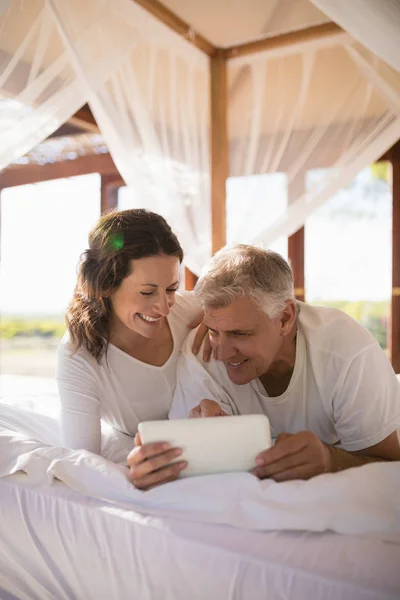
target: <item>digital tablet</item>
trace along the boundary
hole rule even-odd
[[[143,444],[163,441],[168,442],[174,447],[182,448],[183,454],[173,461],[187,460],[188,466],[181,472],[180,476],[185,477],[207,474],[223,473],[239,471],[248,471],[256,466],[255,459],[258,454],[271,446],[271,438],[269,422],[265,415],[248,415],[152,421],[141,422],[137,427]]]

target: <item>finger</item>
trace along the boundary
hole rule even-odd
[[[199,405],[190,410],[189,417],[190,418],[201,418],[201,409]]]
[[[202,310],[188,325],[189,329],[193,329],[199,326],[203,319],[204,314]]]
[[[166,452],[151,457],[144,461],[131,466],[131,472],[133,477],[137,478],[141,478],[153,472],[161,469],[170,463],[171,463],[182,454],[182,450],[179,448],[175,448]]]
[[[187,467],[187,461],[181,461],[167,466],[154,472],[148,474],[144,476],[138,476],[134,473],[130,473],[130,478],[135,487],[142,489],[150,489],[150,488],[160,484],[175,480],[183,469]]]
[[[201,417],[222,416],[223,412],[219,404],[214,400],[207,399],[203,399],[200,404]]]
[[[272,478],[276,475],[294,469],[307,463],[307,457],[305,452],[300,452],[287,456],[280,460],[274,462],[265,466],[260,466],[256,467],[256,473],[259,478]]]
[[[152,443],[144,444],[140,446],[136,446],[129,454],[127,458],[129,465],[133,466],[141,462],[154,455],[162,453],[171,448],[170,444],[166,442],[158,442]]]
[[[213,350],[209,336],[207,331],[207,334],[205,338],[203,350],[203,361],[205,362],[209,362]]]
[[[256,458],[256,464],[259,466],[269,465],[286,457],[292,454],[300,453],[307,445],[307,441],[302,437],[298,437],[296,434],[282,440],[277,444],[259,454]]]
[[[202,344],[203,340],[208,332],[208,331],[204,324],[200,323],[196,332],[194,340],[192,346],[192,353],[196,355],[197,355],[199,351]]]
[[[139,433],[136,433],[134,440],[134,446],[137,447],[142,445],[142,443],[141,438]]]
[[[296,467],[292,469],[287,470],[277,474],[271,477],[274,481],[279,482],[289,481],[294,480],[306,480],[310,478],[314,475],[311,468],[309,464],[303,464]]]
[[[213,358],[216,360],[218,360],[218,345],[215,345],[213,349]]]
[[[277,437],[275,443],[276,444],[290,438],[291,436],[292,438],[294,434],[288,433],[280,433]]]

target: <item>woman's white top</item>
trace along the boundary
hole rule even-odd
[[[83,347],[75,353],[71,351],[68,332],[63,338],[57,352],[57,368],[56,375],[61,405],[61,438],[63,446],[76,449],[84,449],[97,453],[101,452],[101,419],[117,430],[132,436],[136,433],[138,423],[145,420],[167,419],[175,389],[177,364],[182,345],[190,330],[188,326],[200,311],[198,302],[192,293],[179,291],[176,295],[176,301],[167,318],[173,340],[173,351],[166,363],[162,366],[149,365],[134,358],[110,343],[107,352],[99,364]]]

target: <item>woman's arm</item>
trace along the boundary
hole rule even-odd
[[[61,442],[66,447],[74,449],[84,449],[99,454],[101,453],[101,406],[95,368],[88,358],[81,353],[72,354],[67,345],[61,344],[57,354],[57,369],[56,376],[61,406]]]

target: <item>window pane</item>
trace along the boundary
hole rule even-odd
[[[3,189],[1,196],[1,212],[2,220],[0,288],[1,334],[0,372],[7,375],[32,375],[46,377],[54,377],[55,351],[60,337],[65,330],[64,314],[76,282],[76,269],[80,255],[87,247],[88,233],[100,215],[100,175],[93,174],[83,176]]]
[[[305,281],[307,301],[313,304],[337,307],[349,314],[371,331],[383,348],[388,347],[388,323],[390,311],[391,285],[391,260],[392,252],[391,239],[392,217],[392,204],[390,163],[380,163],[359,173],[352,183],[329,200],[307,220],[305,230]],[[316,184],[324,173],[320,171],[309,171],[307,178],[307,188]]]

